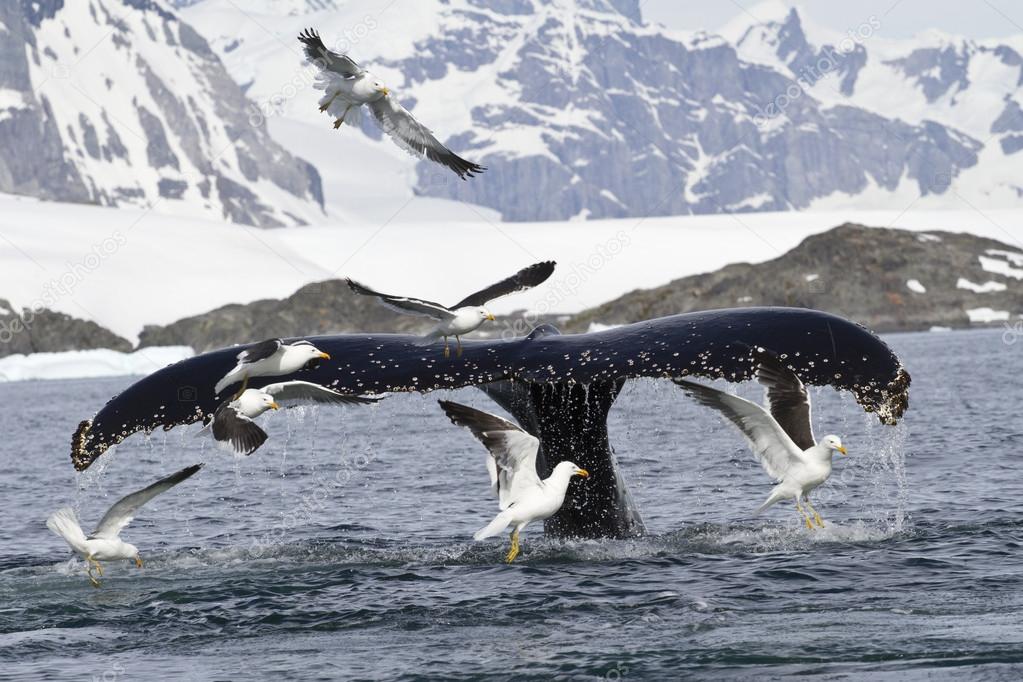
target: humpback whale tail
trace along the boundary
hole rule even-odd
[[[473,537],[477,541],[498,535],[507,529],[511,522],[511,516],[508,511],[504,511],[499,514],[486,526],[475,533]]]

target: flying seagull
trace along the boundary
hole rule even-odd
[[[279,337],[253,344],[237,355],[238,364],[215,385],[215,393],[220,394],[227,387],[238,382],[243,382],[242,391],[250,378],[260,376],[278,376],[290,374],[303,369],[315,367],[321,359],[330,359],[329,355],[319,350],[309,342],[304,340],[285,345]]]
[[[47,527],[65,540],[70,547],[87,562],[86,572],[94,587],[99,587],[99,581],[93,573],[94,568],[101,578],[104,570],[99,562],[133,559],[139,569],[144,565],[137,547],[120,539],[120,533],[133,519],[138,509],[150,500],[192,476],[202,468],[203,464],[194,464],[118,500],[105,514],[94,531],[88,537],[83,532],[74,511],[70,508],[63,508],[53,513],[47,520]]]
[[[326,112],[335,118],[334,129],[339,128],[347,119],[350,124],[357,124],[362,105],[367,106],[381,129],[401,148],[418,157],[425,157],[450,169],[462,179],[484,172],[486,168],[462,158],[440,143],[430,130],[419,122],[395,98],[387,87],[348,56],[328,50],[315,30],[307,29],[297,37],[304,47],[307,60],[320,71],[314,84],[325,93],[319,102],[321,112]]]
[[[510,564],[519,553],[519,534],[530,523],[552,517],[562,506],[572,476],[589,477],[588,472],[569,461],[559,462],[548,478],[541,480],[536,471],[536,457],[539,445],[538,439],[515,425],[495,415],[453,402],[441,400],[439,404],[454,424],[467,427],[489,452],[486,462],[492,489],[498,498],[500,513],[486,526],[475,533],[473,537],[477,541],[494,536],[512,526],[511,547],[505,559]]]
[[[302,381],[289,381],[270,384],[259,389],[249,388],[230,400],[224,402],[215,412],[210,423],[200,433],[210,430],[215,440],[228,443],[239,454],[249,455],[261,446],[269,437],[253,420],[268,410],[281,408],[281,402],[287,407],[294,407],[302,403],[339,404],[367,404],[376,403],[379,399],[341,393],[314,383]]]
[[[825,525],[809,499],[809,493],[827,480],[832,470],[832,455],[836,451],[844,455],[848,453],[838,436],[828,435],[818,443],[813,440],[809,422],[809,401],[796,375],[786,376],[784,372],[792,372],[780,364],[762,363],[758,368],[758,377],[768,388],[768,399],[777,418],[762,407],[752,402],[709,386],[678,378],[672,380],[698,402],[718,411],[739,428],[763,468],[777,483],[764,503],[756,511],[757,515],[782,499],[794,499],[796,508],[809,529]],[[787,423],[804,443],[809,442],[807,447],[797,443],[781,423]],[[792,380],[797,381],[803,398],[794,402],[788,401],[798,393]],[[801,498],[810,512],[805,511],[800,503]],[[809,434],[809,441],[803,440]]]
[[[492,300],[513,293],[534,287],[546,281],[552,274],[556,265],[555,261],[545,261],[526,267],[510,277],[468,296],[451,307],[422,299],[380,293],[349,278],[347,282],[352,290],[357,294],[378,297],[387,307],[402,313],[429,317],[439,322],[436,328],[423,337],[422,344],[429,344],[439,338],[444,338],[444,355],[449,358],[448,336],[454,336],[457,344],[457,356],[462,355],[460,336],[475,330],[486,321],[496,319],[483,304]]]

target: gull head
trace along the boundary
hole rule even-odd
[[[386,97],[390,92],[389,88],[385,86],[382,82],[378,80],[374,80],[371,85],[374,92],[384,97]]]
[[[561,461],[554,469],[552,473],[552,477],[557,476],[562,476],[569,479],[575,476],[586,478],[590,475],[588,471],[569,461]]]
[[[843,455],[847,455],[847,450],[843,445],[840,438],[835,435],[827,435],[818,443],[829,450],[838,452]]]
[[[321,360],[327,360],[332,359],[330,355],[320,350],[308,342],[297,344],[290,346],[295,352],[300,353],[306,356],[304,366],[308,368],[314,367]]]
[[[260,389],[246,389],[238,399],[240,408],[243,413],[251,418],[257,416],[270,409],[279,409],[279,406],[271,395]]]
[[[475,309],[481,321],[493,321],[497,318],[488,310],[484,307],[479,307]]]

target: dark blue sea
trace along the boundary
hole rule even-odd
[[[1007,344],[1000,330],[894,335],[887,337],[913,376],[910,410],[900,427],[883,427],[844,394],[813,388],[815,431],[840,435],[849,449],[815,503],[829,525],[811,533],[788,503],[752,517],[772,485],[733,429],[664,380],[629,384],[610,413],[611,439],[650,534],[637,540],[565,542],[545,539],[540,525],[527,529],[519,561],[505,566],[506,538],[473,544],[471,534],[494,515],[481,446],[439,412],[438,397],[491,409],[480,391],[394,396],[375,407],[284,411],[263,418],[272,440],[252,457],[235,457],[196,435],[196,426],[133,437],[78,476],[67,454],[73,428],[133,378],[0,383],[0,678],[72,680],[439,680],[443,679],[574,680],[760,679],[1019,680],[1023,674],[1023,342]],[[118,497],[198,460],[207,464],[198,475],[146,506],[122,537],[140,547],[146,566],[110,565],[101,589],[90,587],[79,560],[44,525],[48,513],[70,503],[89,529]],[[759,400],[758,385],[732,387]]]

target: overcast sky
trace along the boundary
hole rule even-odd
[[[840,0],[822,0],[810,1],[780,0],[788,6],[797,5],[802,15],[842,32],[857,26],[873,15],[881,20],[881,35],[888,38],[910,37],[926,29],[936,28],[948,33],[976,38],[999,37],[1023,33],[1023,3],[1019,0],[858,0],[851,2]],[[757,0],[720,0],[716,2],[705,0],[641,0],[642,12],[646,20],[659,22],[673,28],[716,30],[739,14],[745,12],[756,13]]]

